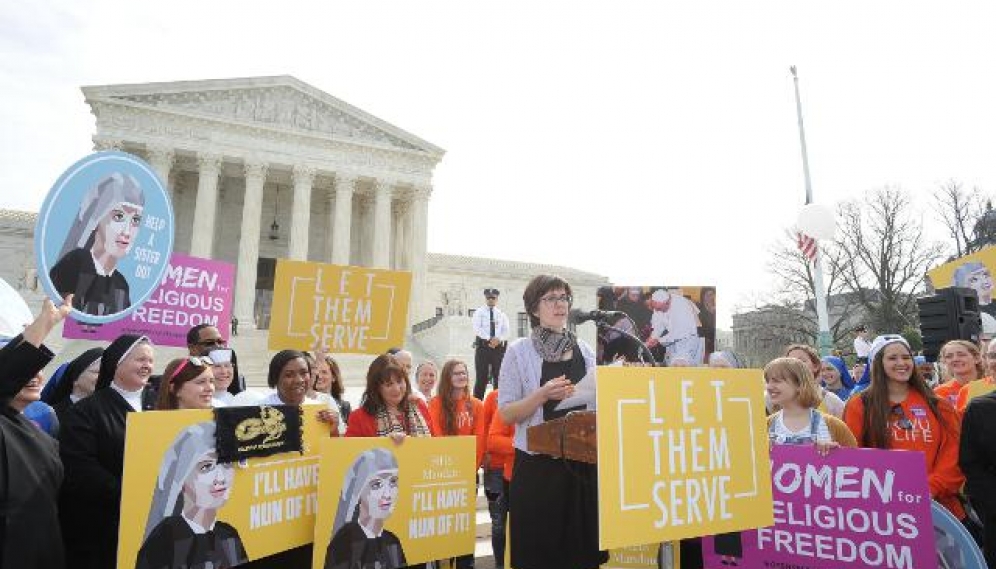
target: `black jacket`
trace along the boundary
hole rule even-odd
[[[72,559],[74,568],[89,569],[113,569],[116,565],[125,438],[126,416],[133,410],[121,395],[109,386],[98,390],[91,396],[70,407],[60,430],[61,455],[65,471],[65,481],[60,503],[67,555]]]
[[[26,342],[19,336],[0,350],[0,474],[0,552],[0,566],[23,568],[61,568],[65,566],[57,505],[57,495],[64,476],[56,442],[8,405],[10,401],[54,356],[45,346],[38,348]]]
[[[973,506],[986,522],[996,523],[996,443],[996,392],[972,398],[966,409],[963,419],[960,443],[959,465],[966,478],[965,489]]]

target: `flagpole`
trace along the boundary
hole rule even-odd
[[[821,356],[827,356],[831,354],[832,344],[830,331],[825,287],[823,278],[821,249],[817,244],[816,253],[813,259],[814,275],[815,300],[818,323],[818,343]],[[805,204],[809,206],[813,201],[811,183],[800,93],[797,71],[795,66],[791,66],[790,70],[793,76],[799,132],[805,187]]]

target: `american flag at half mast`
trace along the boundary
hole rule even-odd
[[[816,239],[800,231],[796,231],[797,243],[799,249],[809,262],[814,262],[817,254],[817,243]]]

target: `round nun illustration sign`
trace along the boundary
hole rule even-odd
[[[72,317],[81,322],[93,324],[107,323],[123,318],[143,303],[159,285],[172,252],[174,235],[173,214],[169,196],[158,177],[148,164],[133,155],[117,151],[105,151],[89,155],[73,165],[57,180],[44,201],[35,228],[35,249],[39,277],[47,294],[58,301],[70,293],[74,295]]]

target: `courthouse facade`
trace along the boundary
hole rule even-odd
[[[461,317],[467,320],[450,334],[434,334],[454,338],[469,332],[469,313],[483,302],[480,289],[495,286],[503,290],[502,301],[512,320],[514,336],[524,333],[521,293],[529,277],[540,272],[559,272],[575,285],[578,306],[595,308],[595,288],[608,282],[604,277],[563,267],[427,253],[426,240],[433,171],[445,150],[290,76],[94,86],[81,88],[96,121],[95,150],[117,149],[143,157],[167,183],[174,207],[177,251],[228,262],[236,266],[234,313],[242,327],[268,327],[276,259],[283,258],[411,271],[413,279],[409,321],[423,330],[440,321]],[[0,217],[0,248],[12,254],[0,275],[17,288],[30,289],[34,277],[30,243],[33,214],[3,211]],[[446,354],[464,352],[434,342]]]

